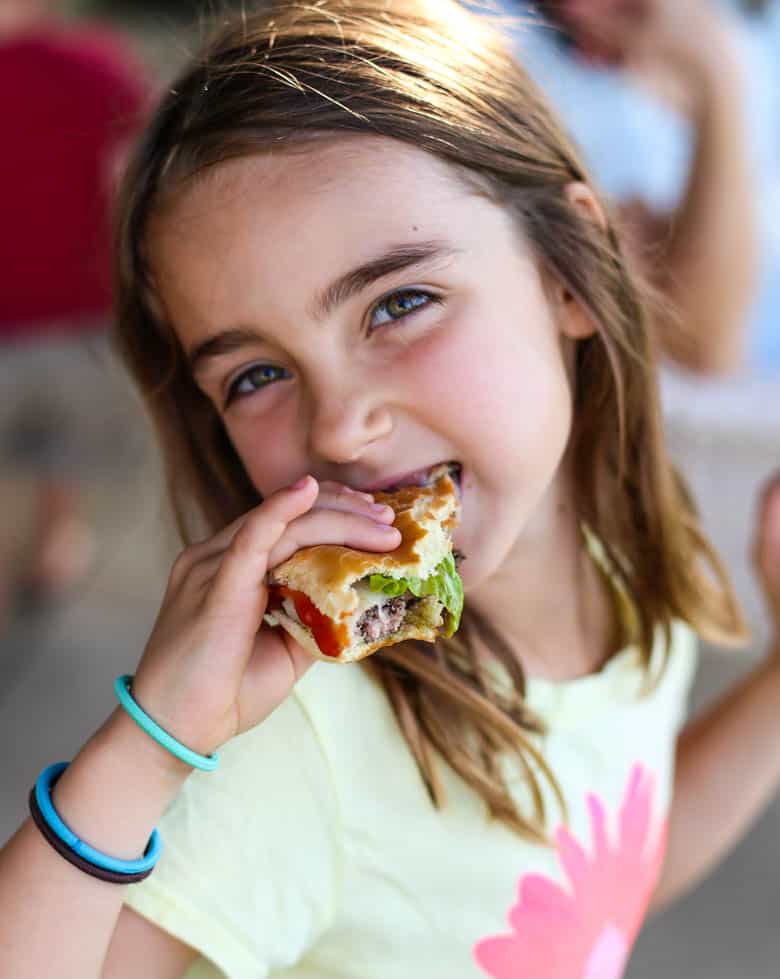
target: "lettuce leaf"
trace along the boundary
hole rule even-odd
[[[440,563],[427,579],[410,578],[394,578],[380,574],[369,575],[369,586],[372,591],[395,597],[410,592],[417,597],[433,595],[443,604],[449,613],[444,633],[448,638],[455,633],[459,626],[463,608],[464,596],[462,581],[457,571],[453,554],[449,553]]]

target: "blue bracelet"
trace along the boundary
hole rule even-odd
[[[140,727],[158,743],[187,764],[204,771],[213,771],[219,765],[219,756],[215,753],[210,756],[205,756],[195,752],[184,745],[167,732],[142,710],[130,693],[130,687],[133,679],[132,675],[122,675],[115,680],[114,687],[117,696],[120,703]]]
[[[50,766],[41,773],[35,785],[35,798],[39,809],[46,823],[56,836],[66,844],[70,850],[92,865],[121,874],[136,874],[151,870],[156,864],[163,849],[159,833],[155,828],[152,834],[144,856],[138,860],[126,861],[111,857],[93,848],[78,837],[62,820],[54,808],[50,795],[51,785],[68,766],[69,762],[60,762]]]

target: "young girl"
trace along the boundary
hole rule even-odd
[[[694,664],[695,633],[726,642],[744,633],[736,604],[663,448],[646,311],[604,207],[540,97],[490,24],[447,0],[329,0],[312,6],[293,0],[227,25],[166,96],[127,174],[119,228],[119,342],[158,426],[182,530],[191,543],[174,565],[157,623],[132,680],[116,684],[121,703],[74,759],[42,772],[31,795],[32,815],[0,855],[0,977],[74,977],[370,979],[618,979],[644,915],[698,879],[733,843],[780,779],[780,755],[755,750],[780,734],[780,649],[729,699],[678,738]],[[334,542],[381,553],[399,545],[391,514],[371,499],[381,487],[420,481],[434,464],[461,464],[462,518],[455,535],[466,593],[464,622],[452,641],[387,648],[352,668],[312,662],[287,634],[264,625],[266,572],[304,546]],[[759,558],[769,594],[779,605],[780,492],[768,495]]]

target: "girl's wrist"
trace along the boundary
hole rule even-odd
[[[192,769],[174,757],[166,758],[167,752],[143,732],[121,708],[117,708],[107,721],[82,748],[52,789],[52,802],[61,819],[78,836],[93,847],[122,860],[137,859],[144,851],[160,817],[178,794]]]
[[[115,753],[120,757],[132,757],[134,767],[144,769],[148,776],[158,782],[163,793],[170,788],[177,791],[193,770],[192,766],[185,763],[161,745],[140,727],[123,707],[117,706],[103,726],[96,732],[94,739],[103,750],[110,753]]]

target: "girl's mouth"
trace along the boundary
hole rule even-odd
[[[462,499],[462,464],[454,461],[446,464],[446,467],[455,485],[459,499]]]
[[[448,473],[453,480],[459,495],[461,494],[462,474],[462,465],[454,461],[443,463],[438,463],[433,466],[411,472],[391,479],[383,483],[364,488],[365,492],[394,492],[406,486],[426,486],[431,484],[443,474]]]

